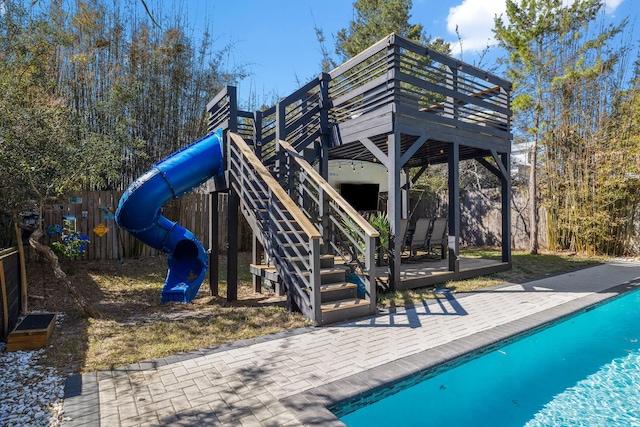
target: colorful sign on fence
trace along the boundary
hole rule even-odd
[[[104,236],[109,230],[106,226],[101,223],[100,222],[93,230],[93,232],[100,237]]]

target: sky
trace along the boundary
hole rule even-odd
[[[189,21],[193,24],[196,35],[207,27],[219,46],[232,45],[224,65],[230,69],[243,64],[251,75],[237,84],[241,104],[248,102],[250,94],[256,95],[259,101],[269,105],[273,103],[274,98],[285,96],[319,75],[322,53],[313,27],[321,28],[326,38],[325,46],[332,54],[335,46],[334,37],[341,28],[347,28],[353,15],[352,0],[188,0]],[[454,56],[466,62],[485,68],[492,66],[486,61],[494,61],[501,53],[496,49],[482,60],[480,54],[488,44],[493,44],[492,32],[494,15],[503,13],[505,9],[504,0],[413,0],[410,23],[424,25],[426,34],[434,38],[441,38],[452,43]],[[606,20],[616,22],[629,15],[632,24],[640,15],[640,0],[606,0]],[[640,40],[640,31],[635,29],[634,40]],[[457,28],[462,41],[462,47],[458,43]]]

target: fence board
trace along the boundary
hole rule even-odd
[[[104,259],[104,260],[157,255],[161,252],[141,243],[125,231],[120,229],[112,218],[123,192],[119,191],[83,191],[77,193],[60,204],[46,207],[43,217],[44,228],[54,225],[63,225],[63,216],[71,216],[75,218],[77,231],[86,234],[89,238],[86,254],[78,259],[91,260]],[[169,201],[162,209],[162,214],[171,220],[177,222],[195,234],[206,248],[209,243],[209,212],[208,195],[201,192],[192,192],[180,198]],[[227,211],[228,199],[226,194],[219,194],[219,233],[218,246],[221,252],[225,252],[227,245]],[[251,250],[250,229],[244,220],[240,220],[240,250],[246,251]],[[49,246],[53,241],[60,240],[56,232],[53,236],[45,235],[41,241]],[[100,223],[108,228],[108,232],[101,237],[93,231]],[[81,216],[84,210],[86,217]]]

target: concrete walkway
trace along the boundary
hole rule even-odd
[[[347,399],[358,398],[385,385],[428,370],[439,364],[453,360],[480,348],[521,333],[636,287],[640,285],[640,262],[613,261],[582,270],[522,284],[509,284],[467,294],[446,295],[413,308],[336,326],[301,329],[129,366],[111,371],[86,374],[68,379],[65,393],[65,416],[73,418],[65,425],[74,426],[190,426],[194,425],[263,426],[342,425],[326,408]]]

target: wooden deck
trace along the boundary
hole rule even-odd
[[[208,104],[210,132],[220,128],[237,134],[253,152],[253,156],[274,175],[273,186],[281,186],[292,201],[282,206],[302,209],[321,235],[322,253],[342,255],[354,251],[346,258],[353,260],[362,276],[386,283],[389,289],[398,290],[429,286],[511,269],[510,235],[511,231],[510,206],[511,180],[509,172],[511,144],[511,82],[395,34],[391,34],[333,70],[319,76],[269,108],[251,113],[238,110],[235,87],[227,87]],[[360,213],[344,208],[324,181],[329,181],[329,160],[373,162],[384,166],[387,171],[385,210],[389,221],[389,236],[398,236],[408,207],[402,191],[413,186],[431,165],[442,164],[447,165],[448,212],[419,212],[412,218],[446,216],[448,223],[448,260],[420,260],[408,263],[404,259],[401,239],[392,239],[387,266],[379,268],[372,266],[375,259],[375,238],[362,227]],[[502,213],[501,261],[460,258],[462,216],[461,212],[460,162],[477,162],[500,181]],[[235,172],[240,163],[229,162],[229,178],[243,183],[233,190],[242,193],[244,186],[254,186],[255,181]],[[254,255],[261,251],[277,253],[282,247],[271,240],[254,238]],[[376,285],[366,279],[367,298],[375,303]],[[300,240],[304,253],[312,254],[316,263],[320,244],[315,249]],[[313,289],[320,276],[310,262],[306,267],[317,276],[303,287]],[[253,209],[242,209],[250,222],[256,219]],[[270,228],[255,226],[254,235]],[[284,268],[278,274],[281,280],[289,274]],[[292,276],[292,286],[297,279]]]
[[[403,259],[401,266],[399,283],[396,283],[396,290],[413,289],[441,284],[451,280],[461,280],[494,273],[511,269],[511,263],[494,260],[475,258],[465,258],[461,257],[459,260],[459,272],[449,270],[449,259],[430,259],[417,257],[415,260],[409,260]],[[388,277],[387,272],[388,266],[381,266],[376,268],[376,276],[381,283],[386,283]]]

